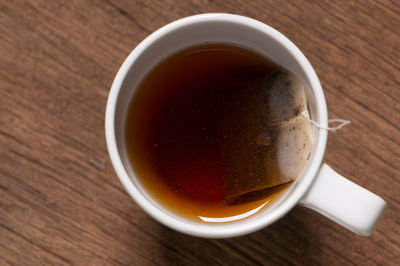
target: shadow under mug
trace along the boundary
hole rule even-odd
[[[211,43],[227,43],[244,47],[254,50],[297,75],[307,85],[306,92],[310,107],[310,115],[320,126],[327,127],[327,110],[325,98],[318,78],[310,63],[299,49],[286,37],[271,27],[253,19],[236,15],[217,13],[212,13],[192,16],[175,21],[154,32],[139,44],[126,59],[115,78],[107,102],[105,126],[107,146],[112,163],[120,180],[133,199],[151,216],[168,227],[190,235],[213,238],[233,237],[253,232],[267,226],[283,216],[298,204],[311,208],[359,235],[367,236],[371,234],[382,217],[387,204],[383,199],[343,177],[322,162],[327,140],[327,130],[315,129],[315,141],[311,157],[301,174],[280,199],[269,207],[247,218],[230,223],[220,224],[204,223],[187,220],[160,206],[142,187],[130,165],[124,141],[125,121],[128,106],[138,85],[146,74],[164,58],[184,48],[198,44]]]

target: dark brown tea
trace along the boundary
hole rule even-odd
[[[126,122],[126,145],[133,170],[137,173],[139,181],[153,199],[166,208],[184,217],[205,222],[226,222],[255,212],[263,206],[268,206],[284,192],[293,178],[286,180],[283,185],[274,185],[266,189],[259,189],[256,184],[283,174],[277,167],[283,160],[270,154],[276,154],[274,141],[279,141],[275,135],[280,128],[267,125],[277,123],[274,114],[266,120],[255,113],[260,112],[268,114],[272,109],[263,110],[263,98],[268,97],[273,98],[254,89],[261,79],[280,69],[264,57],[252,51],[236,46],[224,44],[204,44],[182,50],[165,59],[152,69],[139,85],[130,104]],[[283,118],[284,122],[289,124],[287,135],[294,131],[298,121]],[[291,116],[298,116],[298,107]],[[292,148],[288,141],[284,147]],[[307,108],[304,104],[300,108]]]

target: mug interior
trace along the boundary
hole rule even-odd
[[[160,29],[145,39],[127,58],[114,81],[107,106],[106,123],[107,142],[112,161],[119,177],[131,195],[148,213],[161,222],[177,230],[194,235],[209,237],[223,237],[244,234],[258,229],[271,223],[282,216],[293,207],[305,192],[311,183],[321,163],[326,141],[326,132],[322,130],[314,130],[314,142],[312,155],[301,174],[286,192],[273,204],[267,208],[245,219],[225,224],[210,224],[191,221],[174,214],[160,206],[142,187],[130,165],[124,141],[126,113],[131,99],[135,96],[136,88],[148,72],[165,58],[178,51],[191,46],[208,43],[223,43],[237,45],[255,51],[297,75],[306,85],[306,93],[310,107],[309,111],[312,119],[323,126],[327,126],[327,118],[325,100],[318,78],[307,60],[297,47],[281,34],[263,23],[244,17],[226,14],[204,14],[190,17],[176,21]]]

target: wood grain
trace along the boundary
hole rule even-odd
[[[0,265],[7,265],[205,265],[400,265],[400,115],[400,5],[398,1],[263,1],[209,1],[205,0],[173,1],[84,0],[22,1],[1,1],[0,6]],[[107,154],[104,135],[104,112],[109,89],[117,70],[130,51],[151,32],[176,19],[203,12],[227,12],[249,16],[271,25],[289,37],[307,56],[318,73],[325,91],[330,117],[348,118],[353,123],[339,132],[330,134],[325,160],[343,175],[383,197],[389,203],[386,215],[374,234],[367,238],[360,237],[308,209],[298,207],[270,227],[247,236],[223,240],[208,240],[190,237],[167,229],[146,215],[127,195],[114,173]]]

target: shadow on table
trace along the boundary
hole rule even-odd
[[[164,240],[160,252],[166,262],[170,265],[204,265],[225,264],[229,265],[278,264],[314,264],[318,262],[314,262],[309,254],[319,249],[316,246],[318,242],[317,235],[313,234],[313,229],[311,224],[307,224],[302,217],[307,215],[303,208],[296,208],[283,218],[263,230],[245,236],[227,239],[205,239],[188,236],[174,231],[159,224],[159,238]]]

